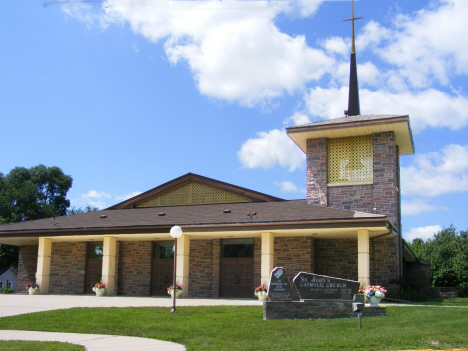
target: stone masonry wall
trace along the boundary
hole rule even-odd
[[[357,239],[315,239],[315,273],[340,278],[354,280],[358,280],[358,268]]]
[[[217,246],[216,251],[220,252],[220,240],[191,240],[190,243],[189,285],[189,297],[206,298],[212,298],[215,292],[217,291],[219,297],[219,258],[217,266],[218,274],[216,278],[214,275],[215,260],[214,253],[214,241],[216,241]],[[217,285],[213,283],[217,281]],[[217,255],[219,257],[219,252]]]
[[[395,137],[393,132],[386,132],[373,134],[373,184],[367,185],[356,185],[328,187],[328,206],[332,207],[378,214],[386,215],[394,224],[398,228],[398,222],[399,214],[398,201],[399,197],[398,192],[397,153],[395,141]],[[376,207],[376,211],[372,210]]]
[[[275,237],[274,242],[275,267],[284,267],[292,288],[294,286],[293,279],[300,271],[309,272],[315,272],[315,251],[314,246],[315,242],[313,238],[309,237]],[[299,298],[294,288],[293,290],[294,298],[298,299]]]
[[[327,152],[327,138],[320,138],[318,139],[311,139],[307,140],[307,203],[314,205],[327,206],[327,187],[328,175]]]
[[[398,278],[397,269],[397,252],[396,238],[392,236],[393,237],[370,239],[369,252],[370,250],[370,272],[371,284],[375,285],[379,285],[389,288],[391,281],[394,285],[397,278]]]
[[[16,289],[17,293],[27,293],[26,285],[32,282],[36,282],[35,276],[37,269],[38,245],[26,245],[24,246],[20,246],[19,255],[17,281],[17,287]]]
[[[151,280],[151,263],[152,241],[139,241],[137,242],[120,242],[119,249],[118,284],[117,282],[118,288],[117,289],[118,295],[131,296],[150,296]]]
[[[86,254],[86,242],[52,242],[49,289],[49,294],[84,294]]]
[[[259,286],[263,283],[261,280],[261,238],[254,238],[254,286],[255,288]]]

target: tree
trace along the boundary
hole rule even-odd
[[[452,224],[449,228],[445,228],[436,234],[425,242],[421,239],[414,239],[410,247],[416,255],[431,262],[431,269],[430,273],[431,283],[434,286],[447,287],[456,287],[463,288],[465,283],[468,282],[468,242],[467,231],[462,231],[458,234]]]
[[[36,219],[46,218],[56,216],[65,215],[67,209],[70,205],[70,201],[66,199],[66,195],[72,184],[72,178],[64,173],[59,167],[47,167],[43,165],[39,165],[28,169],[21,167],[17,167],[12,170],[5,176],[0,172],[0,224],[12,223]]]
[[[6,176],[0,172],[0,224],[4,224],[51,217],[56,216],[65,215],[70,204],[70,200],[66,199],[66,195],[72,184],[72,178],[64,173],[59,167],[47,167],[43,165],[39,165],[29,169],[22,167],[17,167],[11,170]],[[17,246],[0,245],[0,265],[17,267],[18,255],[19,251]]]
[[[91,205],[89,204],[88,203],[84,209],[80,208],[75,208],[74,206],[70,209],[67,210],[67,215],[71,215],[85,213],[99,211],[99,208]]]

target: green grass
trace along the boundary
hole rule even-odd
[[[457,298],[452,300],[447,299],[442,301],[432,301],[417,303],[421,305],[426,305],[445,306],[453,306],[464,307],[468,307],[468,298]]]
[[[66,343],[54,342],[24,341],[0,341],[0,350],[5,351],[60,351],[84,351],[85,349],[83,346]]]
[[[468,308],[447,308],[423,306],[399,307],[387,307],[387,317],[363,318],[363,328],[358,330],[358,319],[322,320],[286,320],[264,321],[262,315],[262,307],[218,306],[214,307],[178,307],[178,314],[170,314],[170,308],[76,308],[0,318],[0,329],[8,329],[122,335],[160,339],[184,344],[188,350],[360,350],[448,349],[468,347]]]

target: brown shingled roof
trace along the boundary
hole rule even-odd
[[[192,226],[197,227],[241,226],[246,227],[252,226],[259,227],[274,224],[280,224],[286,227],[298,223],[317,223],[329,221],[343,221],[347,222],[366,221],[388,222],[387,216],[340,209],[310,205],[304,200],[292,200],[290,201],[222,204],[127,209],[118,211],[112,210],[105,210],[80,214],[15,223],[0,226],[0,237],[11,237],[17,234],[56,235],[61,235],[65,232],[78,232],[94,230],[110,232],[118,230],[128,230],[132,232],[144,232],[148,230],[159,232],[158,228],[165,232],[173,225],[179,225],[187,228]],[[251,219],[246,213],[252,213],[257,212]]]

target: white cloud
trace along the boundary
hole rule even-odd
[[[118,201],[124,201],[138,195],[142,193],[143,192],[135,191],[125,195],[117,196],[114,198]]]
[[[463,146],[454,144],[444,146],[440,152],[433,152],[415,156],[413,164],[407,167],[401,167],[402,194],[407,195],[431,197],[437,196],[448,193],[468,192],[468,145]]]
[[[323,0],[279,1],[180,1],[154,2],[146,0],[106,0],[102,6],[105,14],[101,15],[101,21],[107,25],[114,23],[129,23],[133,31],[154,42],[165,40],[164,48],[169,61],[175,65],[181,62],[187,62],[201,94],[229,101],[237,101],[246,106],[267,103],[285,93],[291,94],[296,91],[304,89],[306,83],[319,79],[333,69],[334,59],[326,55],[323,51],[311,48],[307,44],[304,36],[292,37],[279,31],[273,22],[278,14],[299,10],[302,16],[312,15]],[[81,7],[73,11],[65,7],[70,15],[85,20],[87,7]]]
[[[418,199],[414,199],[410,201],[402,200],[401,203],[402,215],[408,215],[412,216],[427,212],[437,211],[439,210],[448,211],[447,207],[438,206],[427,203],[429,201]]]
[[[451,96],[445,93],[432,89],[414,93],[410,92],[392,93],[382,90],[373,92],[366,89],[360,89],[361,114],[401,114],[410,116],[410,121],[413,132],[417,133],[429,127],[435,128],[442,127],[447,127],[451,129],[460,129],[468,124],[468,99],[461,96]],[[343,117],[343,111],[347,109],[348,93],[348,87],[324,89],[318,87],[310,90],[304,97],[309,113],[312,115],[324,117],[328,119],[332,118]]]
[[[411,229],[410,232],[404,234],[403,236],[406,241],[410,242],[415,239],[418,238],[425,240],[432,238],[434,234],[435,234],[443,229],[440,225],[433,225],[435,226],[430,226],[414,228]]]
[[[108,207],[107,204],[101,201],[92,201],[92,200],[87,202],[87,206],[89,204],[91,206],[97,207],[99,209],[103,209],[107,207]]]
[[[308,116],[305,114],[299,112],[295,112],[293,116],[290,117],[283,120],[283,124],[287,126],[292,125],[301,125],[311,123],[311,122]]]
[[[257,134],[258,138],[248,139],[241,147],[237,154],[240,162],[244,167],[251,168],[256,168],[271,169],[277,164],[283,167],[288,167],[291,172],[298,168],[303,168],[305,165],[305,155],[287,135],[285,131],[275,129],[268,132],[261,132]]]
[[[84,198],[101,198],[106,197],[104,198],[109,198],[111,197],[108,193],[102,192],[98,192],[95,190],[91,190],[86,194],[85,194],[80,195]]]
[[[290,181],[285,181],[281,182],[275,182],[274,181],[275,185],[280,186],[282,192],[295,192],[304,193],[307,191],[303,188],[300,188]]]
[[[388,39],[385,44],[375,49],[383,60],[398,67],[400,75],[404,76],[414,88],[427,88],[434,80],[442,84],[447,84],[452,73],[463,74],[468,73],[468,47],[460,42],[460,38],[464,38],[468,30],[468,22],[465,17],[468,12],[468,2],[464,0],[441,0],[432,2],[428,7],[417,12],[411,16],[401,14],[397,16],[394,22],[395,28],[390,34],[381,28],[375,31],[379,36],[375,42],[379,44],[383,38]],[[374,35],[373,31],[368,31],[367,36]]]

